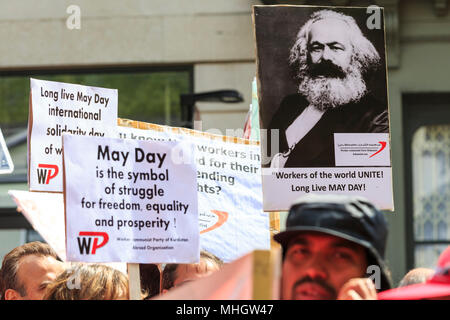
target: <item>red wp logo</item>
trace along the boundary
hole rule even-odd
[[[57,165],[47,164],[38,164],[37,173],[38,179],[38,183],[41,184],[49,184],[50,180],[56,177],[59,171],[59,170]]]
[[[104,232],[80,232],[78,237],[77,238],[80,254],[88,254],[86,255],[92,254],[92,255],[96,254],[96,250],[104,246],[108,242],[109,238],[108,234]],[[99,239],[103,239],[101,243],[99,243]]]

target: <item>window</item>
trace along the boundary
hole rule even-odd
[[[412,145],[413,189],[413,218],[414,240],[414,255],[415,267],[434,267],[439,255],[450,243],[450,190],[450,125],[430,125],[421,127],[413,134]]]
[[[45,242],[45,241],[38,232],[32,229],[30,230],[31,229],[27,230],[26,231],[26,237],[25,242],[27,243],[36,241]]]
[[[30,85],[29,78],[33,77],[44,80],[65,82],[84,85],[118,89],[119,95],[118,106],[118,117],[149,122],[177,126],[181,124],[179,94],[192,92],[192,67],[181,67],[164,70],[143,69],[138,71],[118,70],[109,71],[105,70],[82,73],[61,72],[48,74],[44,73],[24,75],[0,76],[0,126],[7,137],[26,127],[28,118],[28,108]]]
[[[404,164],[406,205],[405,216],[407,248],[407,270],[417,267],[424,267],[435,268],[439,254],[450,244],[450,107],[450,93],[410,93],[403,96],[404,109],[403,114],[403,126],[405,158]]]

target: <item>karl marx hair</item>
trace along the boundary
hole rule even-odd
[[[313,13],[310,18],[302,27],[298,33],[294,44],[290,51],[289,63],[295,70],[296,77],[300,76],[307,67],[308,48],[309,36],[310,31],[313,24],[318,21],[328,19],[337,19],[345,22],[348,27],[349,36],[352,47],[352,61],[363,74],[371,70],[375,70],[380,64],[380,57],[377,51],[373,45],[363,34],[353,18],[342,13],[329,10],[322,10]]]

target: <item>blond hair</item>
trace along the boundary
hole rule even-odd
[[[105,265],[95,264],[78,264],[68,269],[57,277],[54,282],[49,285],[43,300],[109,300],[128,299],[129,292],[128,287],[128,279],[123,273],[115,269]]]

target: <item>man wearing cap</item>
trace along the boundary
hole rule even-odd
[[[287,300],[324,300],[347,299],[377,299],[377,290],[388,290],[391,286],[391,282],[387,268],[383,260],[388,230],[386,221],[382,213],[369,202],[363,198],[340,195],[317,195],[311,194],[301,198],[291,206],[286,223],[286,229],[273,237],[283,247],[283,257],[281,298]],[[367,276],[373,276],[375,283]]]

